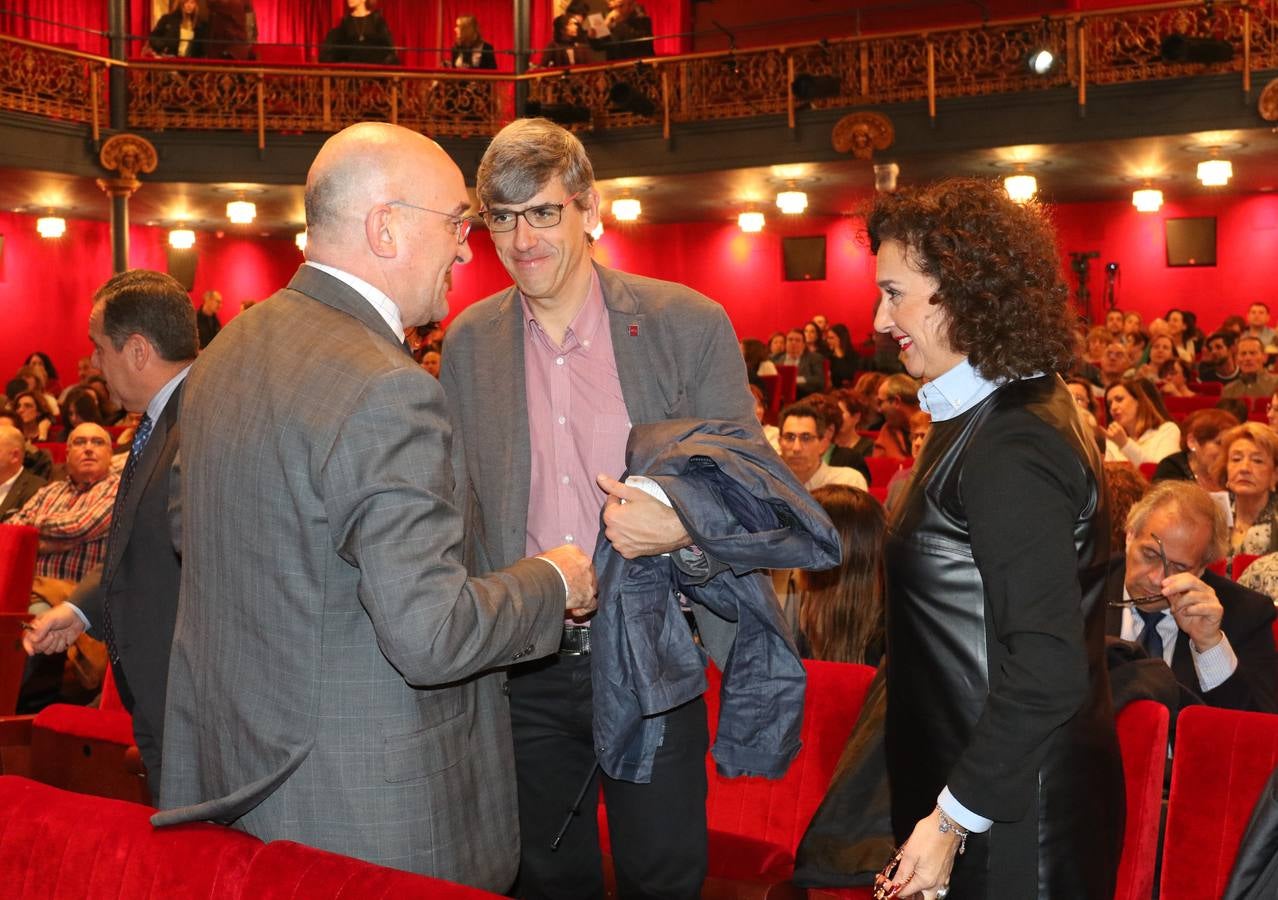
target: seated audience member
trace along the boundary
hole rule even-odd
[[[385,19],[377,10],[378,0],[347,0],[348,9],[339,22],[325,37],[321,45],[319,57],[321,63],[358,63],[374,65],[396,65],[399,61],[394,49],[394,43],[390,29]]]
[[[1147,358],[1139,364],[1135,365],[1124,375],[1128,378],[1144,378],[1151,381],[1158,382],[1160,368],[1175,356],[1174,344],[1170,335],[1161,335],[1156,337],[1152,337],[1149,344]]]
[[[589,63],[597,61],[596,54],[581,32],[582,20],[580,15],[567,12],[554,18],[552,42],[543,50],[540,62],[541,67],[563,67]]]
[[[29,472],[46,481],[51,477],[53,468],[52,458],[48,451],[37,447],[28,439],[24,438],[23,467]],[[0,407],[0,427],[5,426],[14,428],[21,436],[22,432],[20,419],[15,412],[6,411]]]
[[[1247,421],[1250,415],[1250,411],[1248,401],[1240,398],[1223,398],[1216,403],[1215,408],[1226,411],[1240,422]]]
[[[98,405],[103,424],[109,427],[120,423],[125,416],[125,412],[110,396],[110,392],[106,380],[101,374],[91,376],[88,380],[88,386],[97,395]]]
[[[871,404],[855,390],[845,388],[832,391],[830,395],[835,399],[843,419],[833,438],[833,442],[836,446],[851,450],[864,459],[873,453],[873,440],[858,433],[864,423],[876,414]]]
[[[1266,417],[1269,427],[1278,433],[1278,391],[1270,399],[1266,409]]]
[[[494,70],[498,67],[493,45],[484,41],[480,32],[477,18],[473,15],[462,15],[457,17],[454,28],[455,42],[449,52],[449,65],[454,68],[463,69]]]
[[[830,384],[832,389],[852,387],[860,367],[860,360],[854,348],[847,326],[841,323],[836,323],[828,328],[824,333],[830,372]]]
[[[1176,424],[1156,407],[1136,380],[1126,380],[1112,386],[1106,391],[1105,398],[1110,423],[1106,430],[1107,437],[1111,440],[1121,455],[1111,461],[1120,461],[1124,458],[1135,465],[1158,462],[1179,450],[1180,431]]]
[[[776,426],[766,424],[765,417],[767,408],[763,391],[756,385],[750,383],[749,388],[755,401],[755,415],[761,426],[765,437],[774,450],[780,453],[779,430]]]
[[[1066,380],[1066,385],[1078,410],[1080,418],[1084,426],[1094,438],[1098,448],[1112,458],[1117,458],[1119,451],[1108,439],[1105,429],[1098,424],[1096,417],[1096,395],[1093,385],[1087,380],[1080,378],[1070,378]]]
[[[77,382],[65,388],[59,396],[58,400],[60,407],[67,396],[74,390],[89,387],[88,380],[95,375],[101,376],[100,370],[93,366],[90,357],[81,357],[77,362],[78,378]]]
[[[1149,483],[1131,463],[1125,461],[1119,462],[1105,461],[1103,465],[1105,474],[1105,488],[1109,503],[1110,521],[1110,540],[1111,558],[1116,560],[1124,555],[1126,543],[1127,516],[1132,506],[1143,497],[1149,488]]]
[[[762,385],[761,376],[774,376],[778,373],[775,364],[768,358],[767,349],[762,341],[752,338],[746,338],[740,342],[743,357],[746,367],[747,380],[753,385]]]
[[[441,365],[441,353],[437,350],[427,350],[423,353],[420,365],[426,371],[434,377],[438,379]]]
[[[20,509],[47,481],[24,467],[26,441],[21,432],[10,424],[4,422],[0,427],[0,520],[11,511]]]
[[[775,362],[776,358],[784,354],[785,350],[785,334],[782,332],[774,332],[770,337],[768,341],[768,358]]]
[[[797,367],[796,386],[796,396],[801,399],[812,393],[818,393],[824,390],[825,378],[825,364],[822,355],[806,350],[803,330],[793,329],[786,334],[784,352],[778,356],[774,356],[772,360],[776,366],[788,365]]]
[[[1261,593],[1278,606],[1278,552],[1262,555],[1252,561],[1243,572],[1236,577],[1237,583],[1247,588]]]
[[[208,36],[208,23],[200,15],[198,0],[171,0],[169,12],[158,19],[149,36],[148,49],[158,57],[198,58],[206,56],[205,41]]]
[[[909,417],[909,426],[911,455],[916,461],[922,450],[924,442],[931,429],[932,420],[930,413],[920,410]],[[912,468],[901,468],[894,473],[888,483],[884,506],[890,513],[908,486],[912,473]]]
[[[53,399],[55,408],[57,404],[56,396],[63,390],[57,370],[48,354],[42,351],[34,351],[27,359],[25,367],[33,370],[38,378],[41,389]]]
[[[1134,333],[1143,333],[1145,329],[1143,319],[1140,313],[1132,311],[1124,313],[1123,322],[1123,334],[1128,335]]]
[[[852,389],[853,393],[861,400],[867,411],[858,427],[863,430],[870,431],[876,431],[881,428],[884,420],[882,414],[879,410],[878,390],[883,381],[889,376],[885,373],[878,371],[866,371],[859,375]]]
[[[824,356],[828,355],[829,351],[824,339],[824,330],[813,321],[809,321],[802,328],[805,344],[805,351],[815,353]]]
[[[220,332],[222,324],[217,314],[222,303],[222,296],[218,290],[206,290],[203,296],[201,307],[197,314],[197,331],[200,349],[206,348]]]
[[[907,374],[897,374],[888,377],[879,385],[877,393],[878,407],[884,419],[875,444],[874,456],[905,459],[911,457],[909,429],[909,418],[920,409],[918,397],[918,382]]]
[[[67,402],[63,404],[61,419],[56,440],[63,440],[79,425],[87,422],[98,424],[103,424],[96,394],[92,390],[86,389],[78,389],[69,395]]]
[[[1260,340],[1264,350],[1278,343],[1275,330],[1269,327],[1270,312],[1265,302],[1256,301],[1249,306],[1246,322],[1246,330],[1242,336],[1254,336]]]
[[[1235,335],[1235,339],[1241,336],[1248,326],[1243,316],[1234,314],[1225,317],[1222,321],[1219,330],[1224,331],[1230,331]]]
[[[1099,365],[1100,381],[1100,387],[1108,387],[1121,382],[1131,365],[1128,347],[1121,341],[1111,341],[1107,344]]]
[[[653,40],[653,26],[650,18],[636,0],[608,0],[609,12],[604,22],[606,33],[600,33],[593,29],[588,32],[591,44],[595,49],[602,50],[607,61],[638,59],[655,55]]]
[[[1220,409],[1202,409],[1189,414],[1181,423],[1181,451],[1168,456],[1159,462],[1153,476],[1153,481],[1175,480],[1194,481],[1205,490],[1211,492],[1223,490],[1223,485],[1217,480],[1219,463],[1222,453],[1221,435],[1240,423],[1234,416]]]
[[[258,37],[258,30],[252,0],[205,0],[208,23],[206,50],[208,57],[233,60],[250,60],[256,57],[254,47]]]
[[[1158,374],[1158,384],[1164,396],[1185,397],[1199,396],[1189,385],[1192,367],[1178,356],[1162,364]]]
[[[792,587],[787,592],[787,614],[797,617],[796,641],[803,658],[877,666],[884,652],[884,589],[883,544],[886,527],[886,518],[882,506],[868,493],[841,485],[829,485],[814,489],[813,495],[829,516],[841,538],[842,560],[839,566],[826,570],[791,570]]]
[[[1269,397],[1278,389],[1278,377],[1265,371],[1266,351],[1261,339],[1253,335],[1248,334],[1241,337],[1236,344],[1236,356],[1239,373],[1237,378],[1223,387],[1221,394],[1222,398]]]
[[[1124,601],[1135,601],[1134,607],[1108,610],[1107,633],[1141,644],[1152,659],[1162,658],[1171,668],[1180,685],[1212,706],[1269,713],[1278,712],[1278,664],[1272,630],[1276,610],[1267,598],[1205,568],[1225,554],[1228,544],[1228,531],[1221,508],[1199,486],[1180,481],[1167,481],[1154,486],[1130,511],[1127,522],[1124,579]]]
[[[1106,328],[1098,326],[1088,330],[1084,339],[1084,349],[1080,356],[1081,363],[1099,367],[1106,347],[1117,338]]]
[[[821,406],[800,401],[790,405],[781,411],[779,440],[782,458],[795,476],[810,491],[827,484],[841,484],[864,490],[867,486],[864,476],[854,468],[827,465],[822,459],[830,443],[830,425]]]
[[[111,447],[109,435],[99,424],[84,424],[74,429],[67,442],[67,480],[50,483],[39,489],[20,509],[9,514],[7,523],[34,526],[40,531],[36,575],[62,584],[49,586],[51,598],[63,599],[88,569],[102,561],[119,477],[111,471]]]
[[[1196,324],[1196,317],[1191,313],[1177,309],[1170,309],[1166,315],[1169,329],[1169,336],[1172,340],[1175,355],[1188,364],[1192,365],[1197,355],[1197,348],[1195,337],[1197,331]]]
[[[1148,358],[1150,339],[1143,331],[1123,335],[1123,342],[1127,349],[1130,365],[1135,366]]]
[[[1214,333],[1208,337],[1205,343],[1203,359],[1199,366],[1199,381],[1228,384],[1237,379],[1240,374],[1235,357],[1236,336],[1233,332],[1221,330]]]
[[[1216,464],[1216,479],[1229,493],[1233,524],[1229,546],[1233,553],[1260,555],[1278,550],[1278,528],[1273,527],[1278,514],[1278,494],[1274,491],[1278,482],[1278,434],[1265,425],[1255,422],[1244,422],[1220,435],[1220,456]]]
[[[868,485],[870,478],[869,468],[863,455],[850,448],[838,445],[835,439],[843,424],[843,412],[836,398],[828,394],[812,394],[804,402],[818,407],[825,417],[827,426],[825,435],[828,441],[828,446],[822,457],[822,462],[834,467],[850,467],[860,472]]]
[[[1112,335],[1116,337],[1121,337],[1123,333],[1125,315],[1124,311],[1116,307],[1112,307],[1106,312],[1105,323],[1105,328]]]
[[[19,427],[26,439],[35,442],[47,441],[54,424],[53,417],[46,409],[38,396],[30,391],[23,391],[14,398],[12,407],[19,421]]]
[[[27,384],[27,390],[37,398],[43,411],[48,415],[55,418],[59,415],[60,408],[55,396],[46,389],[46,380],[43,367],[37,366],[25,365],[18,370],[17,377]]]

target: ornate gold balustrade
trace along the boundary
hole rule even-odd
[[[125,68],[129,91],[128,128],[141,130],[196,129],[256,131],[262,147],[268,132],[332,132],[356,121],[374,119],[396,122],[432,135],[461,137],[492,133],[513,116],[515,84],[526,81],[529,99],[547,106],[573,107],[588,120],[573,128],[608,129],[660,124],[668,136],[672,123],[786,114],[792,126],[801,109],[926,100],[934,116],[938,99],[1072,87],[1083,105],[1089,85],[1138,82],[1203,74],[1241,73],[1241,89],[1249,90],[1252,71],[1278,68],[1278,0],[1219,0],[1212,4],[1187,2],[911,33],[895,33],[740,51],[656,58],[637,63],[538,71],[522,76],[488,76],[437,72],[111,60],[0,35],[0,109],[87,123],[96,135],[106,125],[108,71],[113,65]],[[1162,62],[1159,44],[1170,33],[1229,41],[1235,52],[1231,62],[1207,65]],[[805,102],[794,98],[790,85],[798,75],[834,77],[837,94]],[[1024,63],[1030,51],[1046,44],[1062,62],[1047,76],[1032,75]],[[640,103],[618,107],[618,87]]]

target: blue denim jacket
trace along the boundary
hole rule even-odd
[[[720,619],[735,624],[735,636],[725,658],[715,660],[723,672],[718,732],[713,752],[719,771],[729,777],[744,774],[781,777],[798,751],[805,681],[804,670],[764,568],[830,568],[840,563],[840,538],[822,509],[756,431],[728,421],[674,420],[633,427],[627,446],[627,475],[646,475],[662,487],[692,539],[712,565],[705,571],[677,563],[680,554],[624,560],[601,533],[594,555],[600,600],[592,636],[593,725],[596,751],[601,767],[611,778],[649,783],[655,754],[663,739],[663,713],[696,698],[706,690],[705,655],[694,641],[675,597],[676,590]]]

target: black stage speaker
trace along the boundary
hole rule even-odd
[[[1216,217],[1194,217],[1192,218],[1172,218],[1165,220],[1166,254],[1168,267],[1216,266]]]
[[[803,281],[826,280],[826,236],[804,236],[800,237],[782,237],[784,281]]]
[[[195,248],[185,249],[176,249],[170,246],[167,249],[167,271],[188,292],[192,290],[196,273],[197,255]]]

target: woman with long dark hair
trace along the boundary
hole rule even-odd
[[[957,179],[876,196],[866,218],[881,297],[874,328],[895,341],[907,372],[925,381],[919,396],[933,422],[905,494],[893,510],[885,547],[887,582],[887,708],[885,733],[893,828],[902,849],[883,875],[897,897],[1112,899],[1122,838],[1123,775],[1105,669],[1104,634],[1109,575],[1109,522],[1100,454],[1060,376],[1074,361],[1072,316],[1051,225],[1036,203],[1018,205],[993,181]]]

